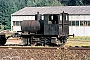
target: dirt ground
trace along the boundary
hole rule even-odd
[[[19,38],[12,38],[12,37],[8,39],[6,43],[7,44],[22,44],[22,40]]]
[[[67,41],[64,46],[90,46],[90,41],[87,41],[83,40],[85,41],[79,40],[67,40]],[[12,38],[12,37],[8,39],[6,43],[7,44],[21,44],[22,45],[23,44],[21,39],[19,38]]]

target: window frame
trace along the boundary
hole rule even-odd
[[[21,22],[23,21],[13,21],[13,26],[21,26]]]
[[[79,25],[79,21],[73,21],[69,21],[69,26],[79,26]],[[77,22],[78,22],[78,24],[76,23]],[[74,24],[73,25],[73,23],[74,23]]]

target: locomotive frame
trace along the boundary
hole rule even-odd
[[[33,45],[37,46],[38,45],[42,45],[40,46],[44,45],[42,46],[49,45],[58,45],[65,44],[65,42],[66,42],[69,35],[69,14],[68,13],[64,13],[64,10],[63,13],[59,14],[44,14],[43,17],[44,15],[44,20],[42,20],[41,15],[42,17],[41,13],[40,15],[38,11],[37,14],[35,16],[35,20],[36,21],[38,22],[36,24],[39,26],[36,26],[35,23],[30,25],[29,27],[27,24],[26,27],[23,27],[25,24],[25,21],[29,23],[31,22],[29,19],[29,21],[27,20],[23,21],[22,24],[21,29],[23,33],[22,32],[21,36],[23,40],[24,45],[31,45],[29,46]],[[37,24],[39,21],[40,25]],[[33,30],[38,30],[36,32]],[[35,26],[31,26],[32,25],[33,25]],[[34,22],[34,21],[31,21],[33,22]],[[31,29],[28,29],[29,28]],[[39,28],[41,29],[38,29]]]

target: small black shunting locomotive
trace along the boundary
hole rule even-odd
[[[27,45],[33,46],[32,45],[36,46],[40,45],[38,46],[53,45],[58,45],[65,44],[65,42],[66,42],[69,35],[69,14],[67,13],[63,13],[65,12],[58,14],[42,14],[44,15],[40,14],[39,13],[38,11],[36,15],[35,13],[35,20],[23,20],[21,26],[21,31],[18,31],[18,34],[20,32],[22,33],[18,36],[22,38],[23,44],[24,45],[26,46]],[[5,34],[0,34],[0,45],[4,45],[6,42],[7,38],[5,38]],[[43,15],[43,20],[42,18]]]
[[[36,15],[35,13],[35,20],[24,20],[22,21],[21,30],[23,33],[21,35],[24,45],[31,45],[29,46],[34,45],[36,46],[37,45],[45,46],[46,45],[60,45],[65,43],[69,35],[69,14],[68,13],[64,13],[64,12],[60,14],[43,14],[44,18],[42,21],[42,16],[38,11]]]

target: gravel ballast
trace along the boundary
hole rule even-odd
[[[0,48],[0,60],[89,60],[90,58],[90,50],[71,50],[67,48],[63,48],[51,49],[44,49],[40,48],[36,49],[20,49],[22,48],[18,49],[6,48]]]

